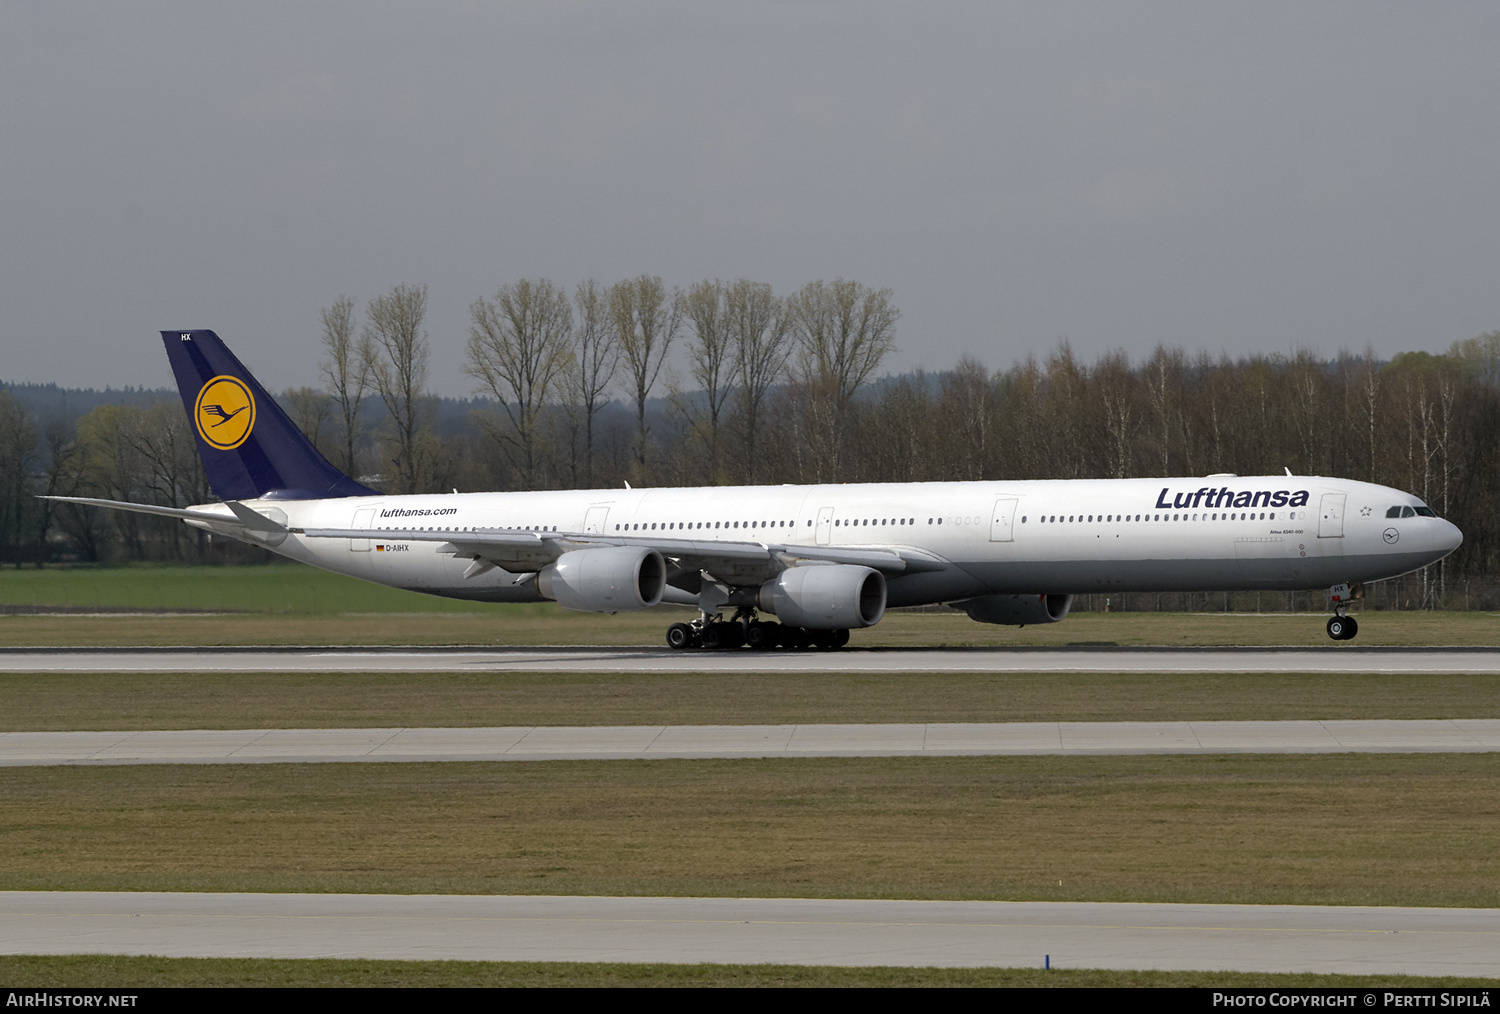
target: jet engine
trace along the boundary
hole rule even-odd
[[[545,597],[553,599],[565,608],[582,611],[611,612],[643,609],[655,606],[661,601],[665,588],[666,565],[661,555],[653,549],[633,547],[602,547],[567,552],[541,570],[537,577],[538,588]]]
[[[869,568],[851,565],[805,565],[791,568],[760,587],[757,599],[759,608],[775,615],[786,626],[817,630],[846,629],[872,626],[882,618],[886,602],[886,583],[882,573]]]
[[[972,620],[984,623],[1021,626],[1062,621],[1068,614],[1073,600],[1072,594],[1002,595],[982,596],[954,604],[954,608],[962,608]]]

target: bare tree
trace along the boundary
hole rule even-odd
[[[338,409],[343,428],[344,442],[342,467],[346,474],[357,477],[355,450],[358,443],[358,416],[371,381],[370,366],[374,356],[365,339],[356,339],[354,331],[354,301],[346,296],[340,296],[331,307],[321,310],[322,341],[327,357],[321,364],[322,373],[330,394]]]
[[[635,453],[638,479],[643,480],[647,457],[648,429],[646,422],[646,404],[680,326],[683,312],[683,300],[677,291],[669,297],[659,276],[643,276],[616,284],[610,291],[610,311],[624,360],[630,372],[637,411],[637,431]]]
[[[427,302],[426,285],[401,285],[394,287],[388,295],[374,297],[369,304],[363,338],[366,364],[374,385],[388,411],[392,428],[392,463],[396,471],[395,492],[412,493],[420,491],[425,479],[425,466],[431,440],[424,426],[423,412],[426,390],[429,349],[427,336],[422,328]]]
[[[1326,460],[1329,445],[1328,439],[1332,415],[1328,410],[1327,383],[1321,365],[1308,350],[1300,349],[1290,363],[1287,372],[1287,389],[1291,395],[1291,419],[1295,427],[1299,443],[1300,457],[1299,474],[1328,475]]]
[[[293,421],[302,433],[321,453],[325,453],[325,443],[328,438],[323,431],[335,409],[335,401],[326,392],[310,387],[298,387],[285,390],[280,399]]]
[[[0,389],[0,562],[10,558],[18,568],[21,564],[22,546],[32,510],[32,471],[37,462],[40,449],[36,428],[30,412],[7,390]]]
[[[611,321],[608,291],[602,289],[594,279],[577,284],[572,302],[576,314],[572,342],[572,356],[564,373],[565,407],[573,433],[571,462],[574,485],[578,483],[578,431],[582,429],[582,442],[584,454],[584,482],[593,486],[594,425],[597,414],[606,403],[604,395],[615,379],[620,359],[619,336]]]
[[[1156,422],[1161,475],[1171,476],[1170,452],[1173,434],[1176,429],[1174,423],[1181,415],[1180,400],[1185,357],[1180,349],[1168,349],[1158,344],[1143,370],[1148,403]]]
[[[783,377],[791,350],[792,323],[786,302],[775,298],[770,285],[741,279],[730,286],[726,294],[726,324],[736,351],[738,400],[746,447],[745,470],[748,482],[755,483],[758,474],[757,439],[761,424],[761,414],[768,390]]]
[[[1134,429],[1135,383],[1129,367],[1128,359],[1124,352],[1115,352],[1102,357],[1093,370],[1093,384],[1103,409],[1105,430],[1108,443],[1107,471],[1111,478],[1125,478],[1130,474],[1131,440]]]
[[[464,372],[476,379],[499,403],[507,425],[483,422],[490,434],[510,458],[527,489],[537,487],[538,419],[571,359],[572,320],[568,296],[548,279],[524,280],[500,288],[493,301],[481,299],[471,305],[471,325]]]
[[[1061,478],[1082,478],[1089,473],[1088,455],[1092,446],[1087,433],[1094,405],[1090,397],[1088,369],[1072,355],[1070,343],[1064,338],[1049,357],[1046,366],[1044,393],[1040,406],[1043,412],[1044,432],[1049,436],[1054,473]]]
[[[689,289],[684,302],[684,311],[693,328],[693,339],[687,347],[691,374],[701,390],[705,405],[708,456],[705,479],[711,483],[719,470],[719,433],[720,417],[733,388],[733,379],[738,370],[737,349],[730,330],[727,300],[728,286],[716,280],[696,283]],[[689,415],[699,414],[687,406]]]
[[[890,290],[871,290],[856,282],[837,279],[831,284],[820,281],[809,284],[789,299],[798,347],[795,383],[801,435],[813,456],[814,476],[818,481],[841,481],[845,476],[844,434],[851,428],[850,410],[855,394],[894,347],[894,326],[899,314],[890,302]]]
[[[73,430],[74,419],[54,418],[47,426],[44,434],[47,464],[41,489],[42,497],[77,495],[80,454]],[[63,505],[41,497],[36,502],[36,564],[39,568],[48,558],[48,536],[61,507],[74,505]],[[87,560],[97,560],[97,549],[79,544]],[[95,515],[103,512],[88,511]]]
[[[1379,401],[1380,388],[1379,373],[1375,367],[1373,349],[1368,345],[1361,362],[1359,388],[1361,416],[1364,420],[1364,448],[1366,455],[1367,481],[1375,482],[1377,473],[1377,428],[1381,407]]]
[[[831,284],[818,281],[805,286],[793,299],[800,346],[799,366],[805,377],[832,396],[840,418],[858,390],[894,349],[895,325],[900,313],[891,303],[891,289],[872,290],[857,282],[837,279]]]
[[[970,481],[984,479],[988,457],[988,437],[992,427],[993,408],[989,373],[985,366],[972,356],[964,354],[958,361],[953,371],[942,378],[939,410],[950,451],[945,455],[950,473],[941,477]]]

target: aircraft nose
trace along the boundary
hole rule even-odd
[[[1445,520],[1440,520],[1440,528],[1435,534],[1435,541],[1438,547],[1446,553],[1451,553],[1461,545],[1463,538],[1461,530],[1455,525]]]

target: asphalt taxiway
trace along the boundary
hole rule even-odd
[[[0,892],[0,954],[145,954],[175,957],[340,958],[454,960],[769,963],[856,966],[968,966],[1090,968],[1470,976],[1500,976],[1500,909],[1482,909],[849,900],[503,896],[314,895],[61,892]]]
[[[84,764],[505,761],[880,756],[1437,752],[1492,752],[1500,750],[1500,719],[1407,720],[833,724],[701,726],[526,727],[26,732],[0,733],[0,766]]]
[[[1076,646],[1061,648],[884,648],[829,651],[681,651],[646,648],[569,647],[476,649],[472,648],[220,648],[0,649],[0,672],[224,673],[237,672],[562,672],[585,673],[699,672],[885,672],[1230,673],[1285,672],[1306,673],[1359,672],[1424,675],[1461,673],[1500,674],[1500,648],[1371,648],[1331,645],[1318,648],[1149,648]]]

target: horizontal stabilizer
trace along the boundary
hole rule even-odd
[[[226,506],[232,511],[236,518],[250,530],[270,534],[287,534],[288,528],[257,512],[237,501],[225,501]]]
[[[199,510],[192,510],[95,498],[46,495],[38,498],[61,502],[72,503],[127,511],[137,513],[189,520],[196,520],[218,524],[236,526],[246,523],[237,517]]]

